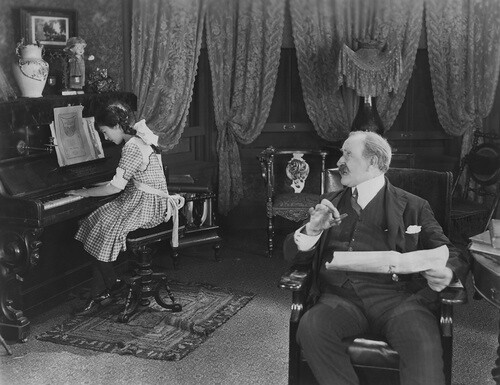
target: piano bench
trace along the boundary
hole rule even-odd
[[[118,318],[118,322],[127,323],[132,315],[137,311],[139,305],[144,306],[148,306],[150,302],[149,298],[153,297],[160,306],[175,312],[179,312],[183,309],[180,304],[176,303],[175,299],[168,285],[168,279],[165,272],[154,272],[152,266],[152,258],[156,249],[155,245],[161,242],[169,242],[172,236],[172,221],[168,221],[149,229],[141,228],[129,233],[126,240],[127,248],[135,256],[138,267],[135,270],[135,275],[126,280],[129,287],[124,309]],[[182,238],[185,228],[185,224],[179,224],[179,238]],[[178,254],[177,248],[172,248],[174,262]]]

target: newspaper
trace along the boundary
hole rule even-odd
[[[431,269],[437,269],[445,267],[449,256],[449,250],[445,244],[440,247],[428,250],[421,250],[404,253],[393,251],[335,251],[331,262],[326,262],[326,268],[335,270],[365,272],[372,273],[385,273],[408,274],[415,273]]]
[[[100,138],[94,127],[94,118],[82,118],[82,114],[83,106],[74,106],[54,108],[54,121],[50,125],[51,133],[54,138],[54,142],[59,166],[66,166],[74,164],[93,160],[104,157],[104,154]]]

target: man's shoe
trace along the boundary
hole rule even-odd
[[[105,290],[105,291],[95,298],[93,299],[96,300],[100,305],[104,306],[112,302],[113,299],[108,290]]]
[[[83,308],[79,309],[74,312],[74,315],[80,316],[81,315],[88,315],[93,313],[100,307],[100,303],[94,299],[88,299]]]

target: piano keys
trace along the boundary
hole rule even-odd
[[[54,154],[50,155],[35,156],[28,158],[16,158],[0,161],[0,219],[7,220],[14,224],[20,223],[32,226],[45,226],[77,216],[96,208],[102,200],[111,197],[95,198],[84,198],[65,195],[66,191],[88,187],[100,182],[112,180],[120,156],[110,147],[108,152],[113,152],[114,156],[67,167],[59,167]]]
[[[62,206],[67,205],[80,200],[84,197],[73,195],[68,195],[65,193],[61,193],[63,194],[58,194],[42,199],[43,210],[46,211]]]

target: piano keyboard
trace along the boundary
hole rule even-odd
[[[44,210],[48,210],[51,209],[68,204],[78,201],[84,198],[84,197],[73,195],[66,195],[61,197],[43,202],[43,206]]]

